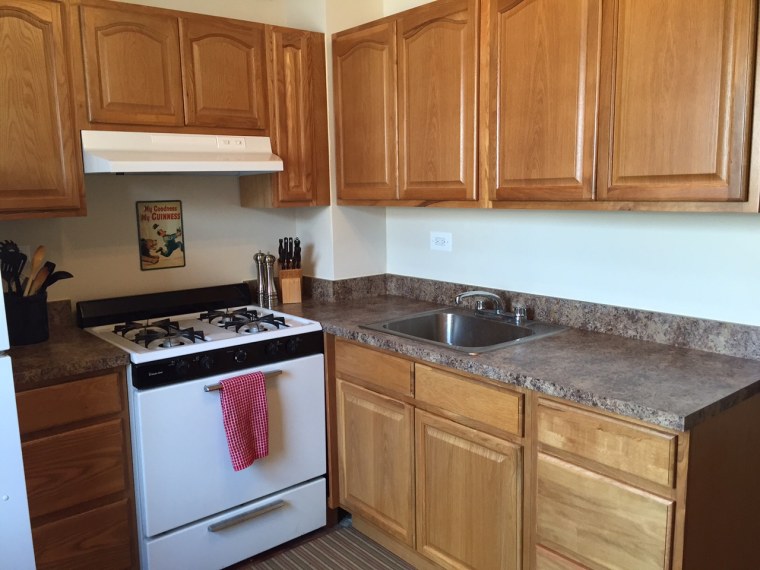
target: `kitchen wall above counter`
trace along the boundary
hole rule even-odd
[[[87,217],[44,220],[0,221],[0,238],[14,240],[21,246],[46,245],[48,257],[72,273],[75,277],[59,283],[50,292],[50,300],[69,299],[73,301],[239,282],[256,277],[255,265],[251,256],[259,250],[277,252],[277,236],[296,235],[296,220],[293,211],[273,210],[251,210],[240,207],[238,186],[236,177],[180,176],[131,176],[91,175],[86,177],[89,213]],[[141,272],[138,244],[135,201],[156,200],[182,200],[186,267]],[[310,273],[314,251],[310,249],[304,252],[305,269]]]

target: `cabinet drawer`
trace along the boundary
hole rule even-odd
[[[372,349],[364,347],[338,339],[335,346],[336,372],[337,377],[365,381],[381,389],[411,396],[413,393],[412,382],[413,362]]]
[[[674,501],[656,496],[544,454],[539,453],[537,465],[537,492],[536,515],[537,541],[553,549],[591,562],[601,567],[625,570],[655,570],[669,568]]]
[[[24,443],[22,447],[28,493],[30,516],[34,518],[116,493],[124,491],[126,486],[124,461],[125,451],[121,419],[107,422]]]
[[[538,410],[538,442],[550,446],[671,488],[675,481],[675,466],[677,454],[677,436],[606,417],[590,412],[581,411],[559,403],[539,399]]]
[[[124,499],[115,503],[37,527],[33,531],[33,538],[37,570],[47,569],[56,570],[63,568],[107,568],[111,570],[127,569],[136,567],[131,546],[131,506],[128,500]]]
[[[123,405],[120,387],[120,376],[116,373],[104,375],[44,388],[17,393],[17,398],[20,432],[24,435],[46,429],[55,428],[76,422],[122,412]]]
[[[513,434],[522,435],[522,419],[521,415],[523,396],[505,389],[498,388],[465,378],[456,374],[436,369],[420,364],[415,364],[415,392],[417,400],[437,406],[451,412]]]

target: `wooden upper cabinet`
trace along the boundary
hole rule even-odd
[[[180,18],[180,28],[185,86],[185,121],[187,125],[200,126],[242,128],[254,130],[266,130],[268,125],[268,114],[264,33],[264,25],[202,17]]]
[[[81,6],[81,27],[89,118],[94,123],[184,126],[184,117],[179,45],[178,18],[167,15],[139,12],[128,9]]]
[[[489,0],[483,5],[481,56],[482,62],[480,132],[482,148],[482,185],[491,189],[492,200],[587,200],[592,199],[595,163],[596,117],[600,55],[601,0]]]
[[[638,0],[605,1],[605,14],[599,158],[598,197],[603,200],[670,201],[741,201],[747,199],[748,152],[756,18],[756,2],[752,0],[669,0],[665,2],[642,2]]]
[[[342,199],[388,200],[398,198],[398,181],[396,57],[396,22],[384,21],[378,24],[334,36],[333,43],[334,100],[336,132],[336,173],[338,197]]]
[[[70,74],[65,4],[57,2],[38,0],[4,0],[0,5],[0,123],[0,138],[3,142],[0,152],[0,217],[9,218],[82,213],[83,180],[78,134],[74,128],[74,107]]]
[[[328,205],[330,198],[327,129],[327,115],[324,34],[281,28],[273,28],[270,35],[271,115],[272,120],[271,133],[274,152],[284,160],[284,171],[276,175],[277,179],[276,203],[281,206]]]
[[[476,177],[476,145],[478,40],[478,0],[440,0],[406,13],[398,19],[398,74],[400,198],[445,201],[473,200],[477,198]]]

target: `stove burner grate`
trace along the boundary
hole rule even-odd
[[[178,323],[169,319],[164,319],[156,322],[137,323],[131,321],[114,327],[114,333],[120,334],[125,338],[148,348],[168,348],[185,344],[189,344],[205,340],[205,334],[201,331],[196,331],[192,328],[181,329]]]

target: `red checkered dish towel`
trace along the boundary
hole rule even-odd
[[[264,374],[261,371],[221,380],[220,399],[222,408],[223,420],[230,455],[234,471],[240,471],[250,466],[256,460],[267,456],[269,451],[268,430],[268,409]]]

